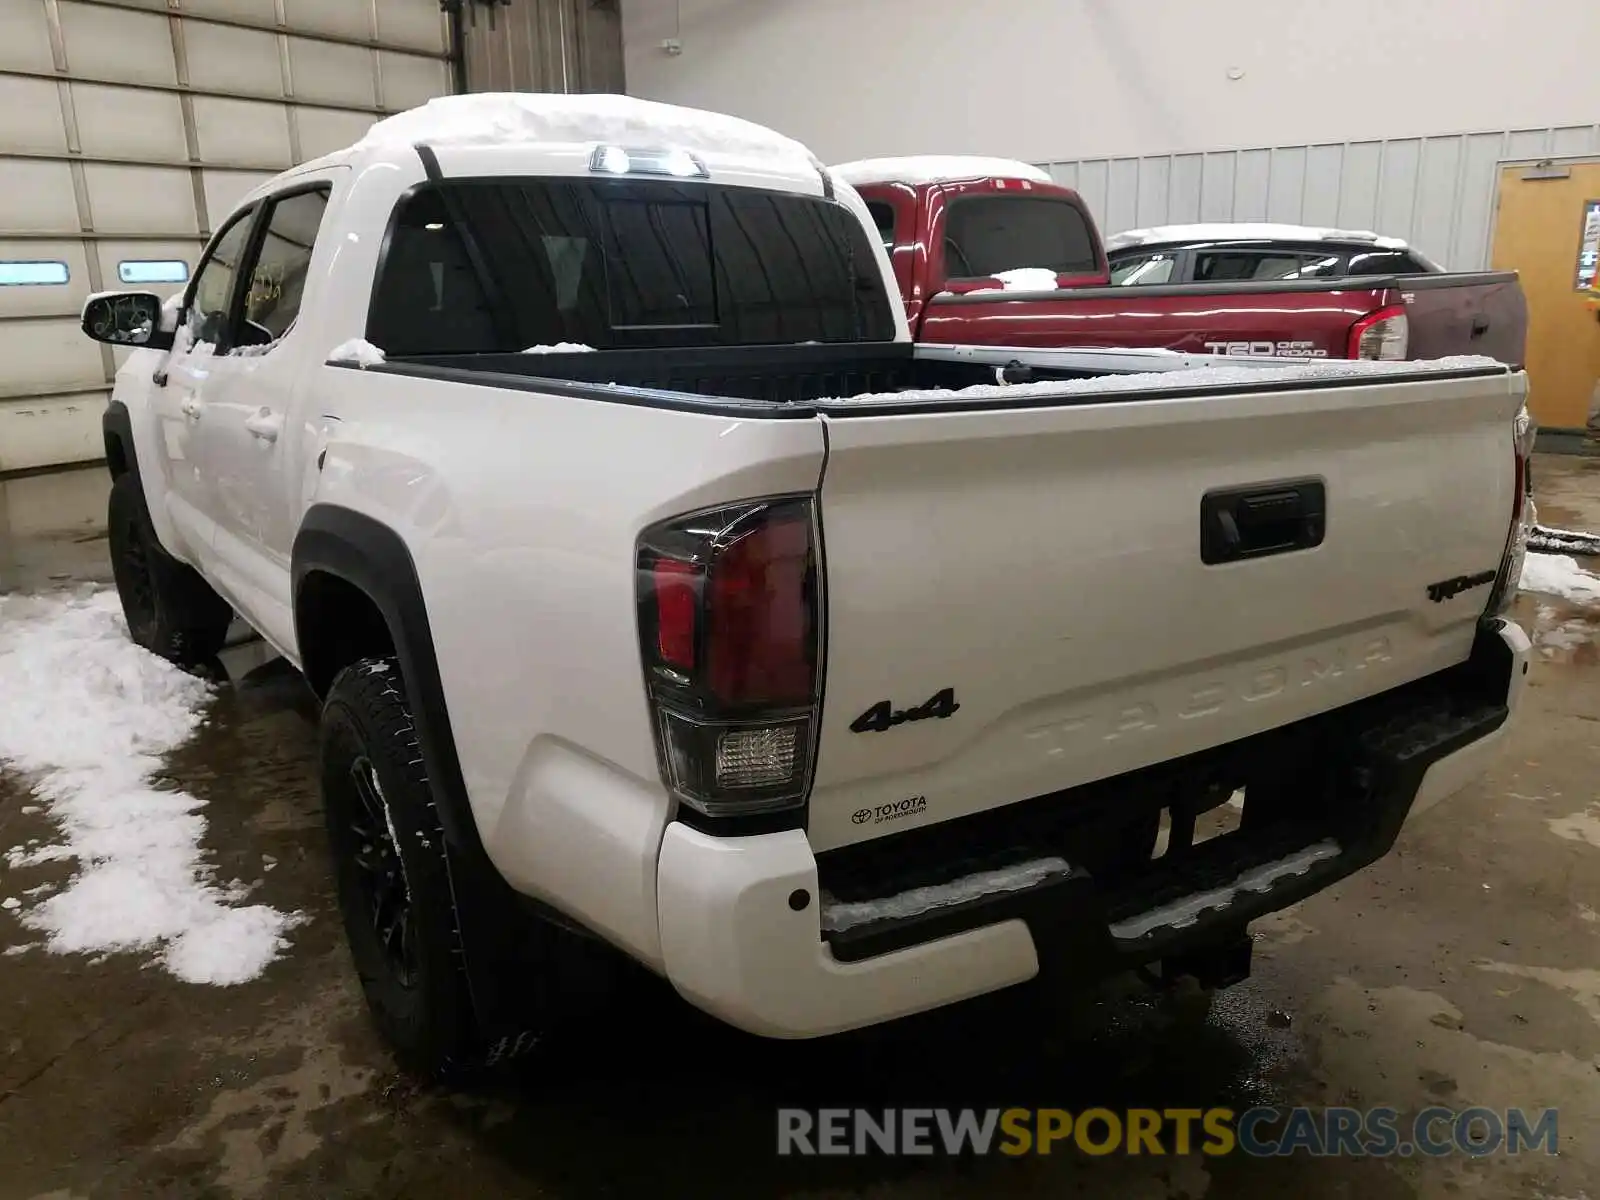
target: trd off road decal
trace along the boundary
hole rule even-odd
[[[1304,358],[1328,358],[1328,350],[1317,347],[1313,341],[1215,341],[1204,343],[1206,350],[1213,355],[1228,356],[1262,356]]]

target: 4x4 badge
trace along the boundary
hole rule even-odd
[[[877,702],[851,723],[850,730],[855,733],[884,732],[896,725],[933,718],[944,719],[953,715],[960,707],[954,696],[953,688],[944,688],[920,705],[907,709],[895,710],[889,700]]]

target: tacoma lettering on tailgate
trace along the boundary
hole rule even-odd
[[[1047,756],[1064,753],[1068,742],[1087,736],[1109,741],[1153,731],[1173,723],[1196,720],[1283,695],[1291,690],[1316,687],[1392,659],[1392,647],[1388,637],[1377,637],[1351,647],[1341,647],[1255,668],[1234,678],[1217,678],[1163,698],[1139,698],[1099,712],[1083,712],[1029,731],[1025,736],[1034,747]]]

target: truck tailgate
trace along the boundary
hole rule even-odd
[[[1403,684],[1466,659],[1490,587],[1475,583],[1442,600],[1430,599],[1430,585],[1496,571],[1514,506],[1513,423],[1525,389],[1524,376],[1491,370],[1447,375],[1148,393],[1012,400],[1002,409],[924,402],[840,401],[822,405],[829,447],[820,496],[827,611],[825,694],[808,833],[818,851],[1020,801],[1246,737]]]

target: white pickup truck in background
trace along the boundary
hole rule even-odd
[[[322,702],[321,779],[347,934],[372,1012],[404,1063],[425,1073],[510,1056],[602,985],[615,948],[664,977],[692,1002],[756,1034],[805,1038],[880,1022],[1027,980],[1051,963],[1077,981],[1148,964],[1222,986],[1249,971],[1248,922],[1322,888],[1387,852],[1405,819],[1481,773],[1521,693],[1528,641],[1506,618],[1525,537],[1523,375],[1489,361],[1208,366],[1180,355],[913,347],[866,207],[795,142],[740,121],[614,97],[458,96],[377,124],[363,142],[266,182],[218,230],[178,305],[141,293],[95,296],[83,313],[89,335],[128,348],[105,422],[115,574],[134,639],[186,665],[214,656],[235,610],[302,671]],[[1196,824],[1242,803],[1237,829],[1202,841]]]

